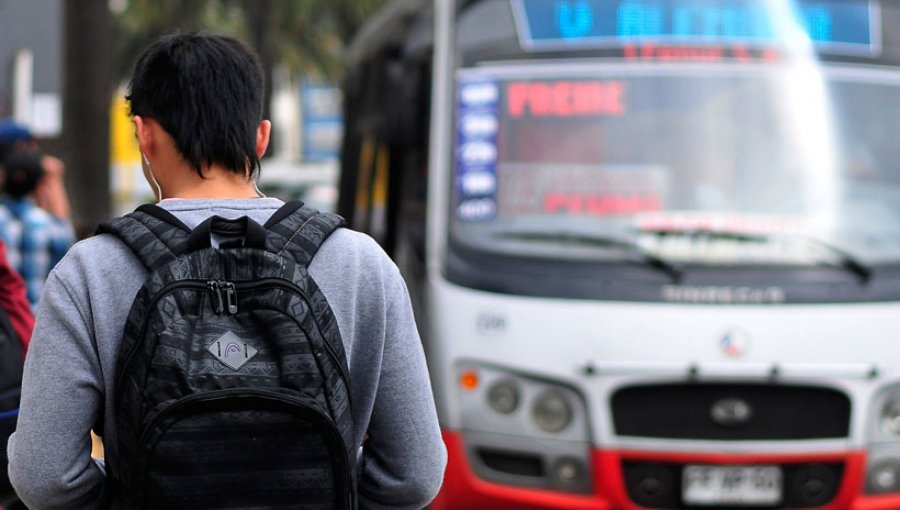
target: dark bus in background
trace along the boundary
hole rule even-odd
[[[345,124],[338,206],[353,227],[369,232],[397,262],[410,287],[427,354],[450,462],[443,489],[432,508],[593,509],[755,508],[900,509],[900,67],[900,1],[880,0],[398,0],[366,26],[352,46],[345,84]]]

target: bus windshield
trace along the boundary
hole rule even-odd
[[[668,42],[664,22],[652,42],[605,38],[598,32],[585,39],[608,53],[585,51],[568,38],[569,50],[554,46],[551,59],[540,45],[555,41],[528,21],[528,1],[512,2],[513,12],[519,14],[518,43],[523,53],[515,58],[487,58],[481,50],[476,61],[457,70],[452,240],[477,250],[537,258],[613,261],[633,256],[633,248],[667,260],[695,265],[820,265],[823,245],[843,250],[870,264],[900,261],[900,69],[874,62],[881,41],[847,39],[838,51],[872,53],[833,61],[821,58],[813,32],[804,31],[806,44],[760,43],[744,46],[728,39],[700,45]],[[865,9],[866,38],[881,11],[871,2],[845,2]],[[594,2],[556,2],[561,5],[590,7]],[[527,26],[530,39],[521,36]]]

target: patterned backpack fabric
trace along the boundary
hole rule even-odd
[[[172,215],[157,206],[146,206],[101,226],[99,232],[113,233],[130,246],[151,272],[134,301],[125,327],[114,388],[114,408],[118,437],[107,454],[115,507],[175,509],[280,508],[328,509],[355,508],[356,450],[352,438],[348,371],[343,345],[333,312],[306,269],[320,246],[344,222],[339,216],[318,212],[295,201],[280,208],[263,227],[246,217],[234,221],[213,217],[191,231]]]
[[[8,468],[7,445],[9,437],[15,429],[18,415],[24,362],[19,338],[14,329],[6,312],[0,307],[0,500],[15,493],[8,478]]]

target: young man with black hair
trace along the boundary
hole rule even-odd
[[[116,238],[105,233],[78,243],[51,273],[38,309],[35,332],[26,364],[20,421],[9,447],[11,479],[21,499],[31,508],[99,508],[107,504],[104,466],[90,457],[89,431],[101,422],[104,445],[116,445],[113,393],[119,344],[132,300],[148,272],[132,252]],[[164,208],[192,229],[214,215],[227,218],[247,216],[262,225],[283,203],[260,195],[254,180],[270,136],[271,123],[262,119],[263,75],[257,57],[237,40],[213,35],[170,35],[153,44],[135,64],[129,98],[146,177]],[[440,486],[446,461],[423,352],[404,282],[395,265],[370,237],[341,227],[327,238],[309,265],[309,272],[333,310],[349,364],[354,441],[364,446],[364,466],[358,486],[360,508],[419,508],[428,504]]]

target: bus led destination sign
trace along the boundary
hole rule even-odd
[[[879,47],[877,31],[879,14],[878,4],[873,0],[798,0],[773,2],[758,0],[513,0],[522,46],[532,49],[543,49],[608,46],[647,40],[669,43],[706,45],[734,43],[776,45],[783,43],[792,27],[802,29],[819,48],[835,52],[872,53]]]
[[[562,81],[549,82],[536,81],[530,82],[513,82],[507,85],[507,105],[509,117],[518,118],[528,114],[533,117],[567,117],[593,115],[622,115],[625,111],[623,96],[626,85],[620,81]]]

